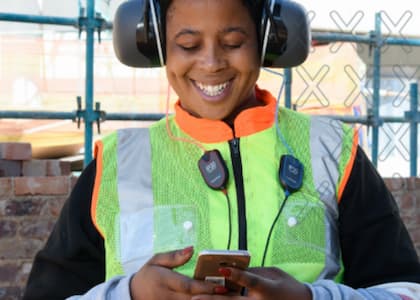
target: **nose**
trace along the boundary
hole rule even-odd
[[[210,73],[214,73],[226,68],[227,64],[227,60],[224,54],[224,52],[222,48],[218,45],[213,43],[209,43],[204,47],[203,48],[202,54],[200,60],[200,65],[202,69]]]

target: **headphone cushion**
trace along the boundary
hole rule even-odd
[[[286,45],[279,45],[276,39],[276,34],[270,34],[270,38],[267,45],[264,62],[264,67],[287,68],[298,66],[305,61],[309,53],[311,36],[310,31],[309,22],[306,11],[301,5],[293,1],[285,0],[286,1],[276,0],[276,5],[281,5],[281,9],[278,16],[275,8],[274,10],[273,17],[276,23],[276,26],[271,26],[271,29],[278,28],[286,28],[287,32]],[[281,51],[277,50],[280,48],[284,50]]]
[[[120,4],[115,14],[113,24],[113,45],[116,56],[125,65],[138,68],[159,66],[157,48],[155,40],[150,38],[151,34],[148,32],[144,32],[149,26],[144,26],[147,6],[147,0],[130,0]],[[143,37],[144,41],[140,50],[138,46],[138,36]]]

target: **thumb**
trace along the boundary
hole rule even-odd
[[[168,268],[171,269],[185,264],[191,258],[194,251],[193,245],[189,247],[180,250],[176,250],[168,252],[160,253],[154,255],[147,263],[147,265],[155,265]]]

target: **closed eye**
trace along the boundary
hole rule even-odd
[[[200,47],[198,46],[188,46],[178,45],[181,49],[188,52],[196,50]]]
[[[229,49],[236,49],[241,47],[243,45],[241,44],[225,44],[225,47]]]

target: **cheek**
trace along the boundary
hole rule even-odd
[[[174,79],[179,79],[179,77],[183,77],[187,73],[190,68],[191,64],[188,59],[184,56],[182,55],[178,55],[168,54],[167,57],[166,67],[166,71],[168,76],[168,80],[171,76]]]

